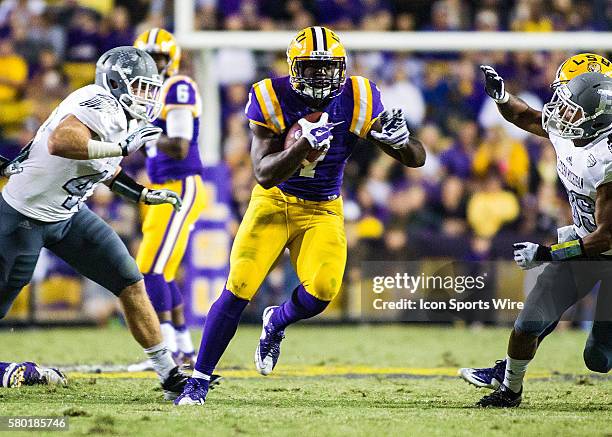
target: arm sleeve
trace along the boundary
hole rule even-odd
[[[193,137],[194,127],[194,119],[192,111],[188,108],[177,107],[169,111],[166,116],[166,133],[169,138],[182,138],[190,141]]]
[[[117,115],[121,110],[118,103],[112,96],[103,94],[95,94],[95,95],[80,99],[70,109],[69,113],[76,117],[92,131],[98,135],[102,141],[110,141],[110,135],[116,129],[117,119]]]
[[[280,135],[285,129],[285,123],[282,109],[277,96],[270,79],[265,79],[253,85],[249,93],[249,98],[245,109],[245,113],[249,121],[267,128]]]

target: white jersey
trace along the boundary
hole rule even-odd
[[[557,154],[557,172],[568,194],[568,199],[571,206],[574,228],[578,236],[582,238],[596,230],[595,213],[596,190],[601,185],[612,181],[612,139],[605,136],[597,139],[584,147],[574,147],[572,140],[564,139],[555,135],[551,134],[549,136]],[[612,254],[612,250],[604,253]]]
[[[91,160],[75,160],[52,155],[48,151],[48,137],[63,119],[70,115],[74,115],[94,133],[94,138],[102,141],[117,142],[125,138],[128,132],[128,123],[123,110],[115,98],[105,89],[97,85],[88,85],[73,92],[58,106],[40,128],[32,141],[32,145],[28,158],[22,163],[23,173],[11,176],[1,195],[9,205],[24,215],[34,219],[46,222],[56,222],[71,218],[81,207],[84,201],[91,195],[98,184],[112,177],[123,157],[106,158]]]

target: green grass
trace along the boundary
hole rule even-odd
[[[285,435],[289,436],[406,435],[531,435],[612,435],[612,377],[594,377],[585,369],[581,356],[586,333],[572,331],[556,332],[545,341],[530,368],[533,373],[552,373],[550,378],[528,380],[522,407],[507,411],[474,409],[471,405],[487,392],[476,389],[457,379],[448,377],[419,378],[408,375],[371,375],[293,377],[286,375],[293,369],[314,366],[321,371],[346,366],[445,368],[487,364],[503,356],[508,333],[507,329],[473,330],[393,325],[337,327],[300,326],[289,329],[275,377],[228,377],[223,385],[210,393],[206,405],[201,408],[178,408],[161,401],[161,393],[152,379],[108,379],[95,376],[73,379],[67,388],[33,387],[0,391],[0,415],[70,415],[70,431],[59,435],[83,435],[87,434],[167,436],[176,435]],[[88,329],[25,331],[0,331],[0,343],[12,354],[2,359],[37,361],[58,364],[129,363],[144,358],[139,348],[123,329],[114,328],[103,330]],[[252,368],[252,355],[259,333],[256,327],[242,327],[220,365],[220,373]]]

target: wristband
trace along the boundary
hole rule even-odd
[[[142,202],[148,191],[148,189],[139,184],[122,170],[121,170],[113,180],[110,186],[110,190],[135,203]]]
[[[508,102],[510,97],[509,93],[505,91],[503,97],[500,99],[494,99],[494,101],[498,104],[504,104]]]
[[[115,143],[106,142],[89,139],[87,144],[88,152],[88,159],[96,159],[112,157],[118,157],[123,156],[123,152],[121,147]]]
[[[552,245],[550,248],[551,259],[554,261],[562,261],[567,259],[581,257],[584,253],[584,249],[583,242],[581,238],[578,239]]]

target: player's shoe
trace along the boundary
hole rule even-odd
[[[276,331],[269,321],[273,313],[279,306],[270,306],[265,309],[262,316],[263,324],[260,340],[255,352],[254,362],[259,373],[265,376],[270,374],[273,370],[277,362],[280,355],[280,345],[285,336],[283,331]]]
[[[220,385],[221,381],[224,379],[223,376],[216,374],[212,374],[214,375],[211,375],[209,383],[209,389],[213,389],[217,386]]]
[[[204,405],[209,388],[209,381],[198,378],[189,378],[182,393],[174,400],[174,405],[180,406],[195,405]]]
[[[175,366],[170,372],[169,376],[163,381],[161,385],[164,392],[164,400],[175,400],[183,391],[188,381],[189,377],[180,370],[179,366]]]
[[[128,365],[127,370],[129,372],[136,372],[153,371],[154,369],[151,360],[148,359],[141,362]]]
[[[488,388],[494,390],[498,388],[503,383],[506,366],[506,359],[502,360],[497,360],[492,368],[461,368],[458,372],[461,378],[474,386],[482,388]]]
[[[491,407],[494,408],[510,408],[517,407],[521,404],[523,388],[516,394],[502,383],[493,393],[485,396],[476,403],[476,407],[487,408]]]
[[[12,388],[16,388],[21,387],[24,381],[25,376],[26,366],[22,363],[11,363],[5,370],[3,374],[1,374],[2,378],[0,381],[0,387]]]
[[[19,364],[25,367],[23,385],[56,385],[67,386],[67,379],[63,372],[56,368],[52,368],[40,367],[32,362],[24,362]]]

